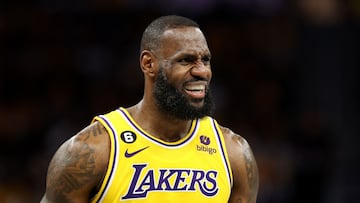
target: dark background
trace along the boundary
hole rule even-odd
[[[95,115],[108,112],[119,106],[130,106],[142,98],[143,79],[138,60],[140,38],[145,26],[156,17],[167,14],[185,15],[197,21],[206,35],[213,57],[212,61],[213,75],[212,87],[217,107],[216,117],[219,122],[245,137],[252,147],[258,163],[260,175],[259,203],[307,202],[346,203],[358,202],[360,189],[359,162],[359,104],[360,4],[357,0],[179,0],[172,1],[164,0],[40,0],[36,1],[15,0],[0,2],[0,203],[24,203],[39,202],[44,191],[46,170],[51,157],[61,143],[87,125]]]

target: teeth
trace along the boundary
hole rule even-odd
[[[186,87],[187,90],[192,91],[201,91],[205,89],[205,85],[191,85],[190,87],[190,85]]]

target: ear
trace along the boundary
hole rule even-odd
[[[155,57],[154,56],[151,52],[147,50],[143,50],[140,55],[140,65],[143,72],[143,73],[152,77],[156,74],[154,74],[155,70],[154,70],[155,68],[154,61]]]

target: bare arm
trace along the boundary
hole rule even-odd
[[[258,170],[255,158],[249,145],[245,139],[239,135],[226,128],[221,128],[224,135],[227,146],[229,157],[234,179],[234,183],[229,201],[229,203],[254,203],[256,202],[259,185],[259,177]]]
[[[48,170],[46,184],[46,191],[40,203],[82,203],[89,202],[90,198],[96,191],[101,182],[105,172],[109,156],[109,139],[106,130],[101,124],[96,122],[92,124],[68,140],[57,150],[50,163]]]

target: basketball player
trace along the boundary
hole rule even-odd
[[[155,202],[159,203],[180,202],[233,203],[256,202],[259,181],[257,165],[252,152],[246,140],[226,127],[221,126],[211,117],[213,108],[209,85],[212,74],[210,66],[211,55],[205,38],[197,23],[187,18],[178,16],[163,16],[153,21],[144,31],[141,42],[140,65],[145,79],[144,96],[136,105],[126,108],[121,107],[107,114],[96,116],[90,125],[64,143],[55,154],[49,166],[46,184],[46,192],[40,202],[67,203],[103,202],[107,203],[120,202]]]

